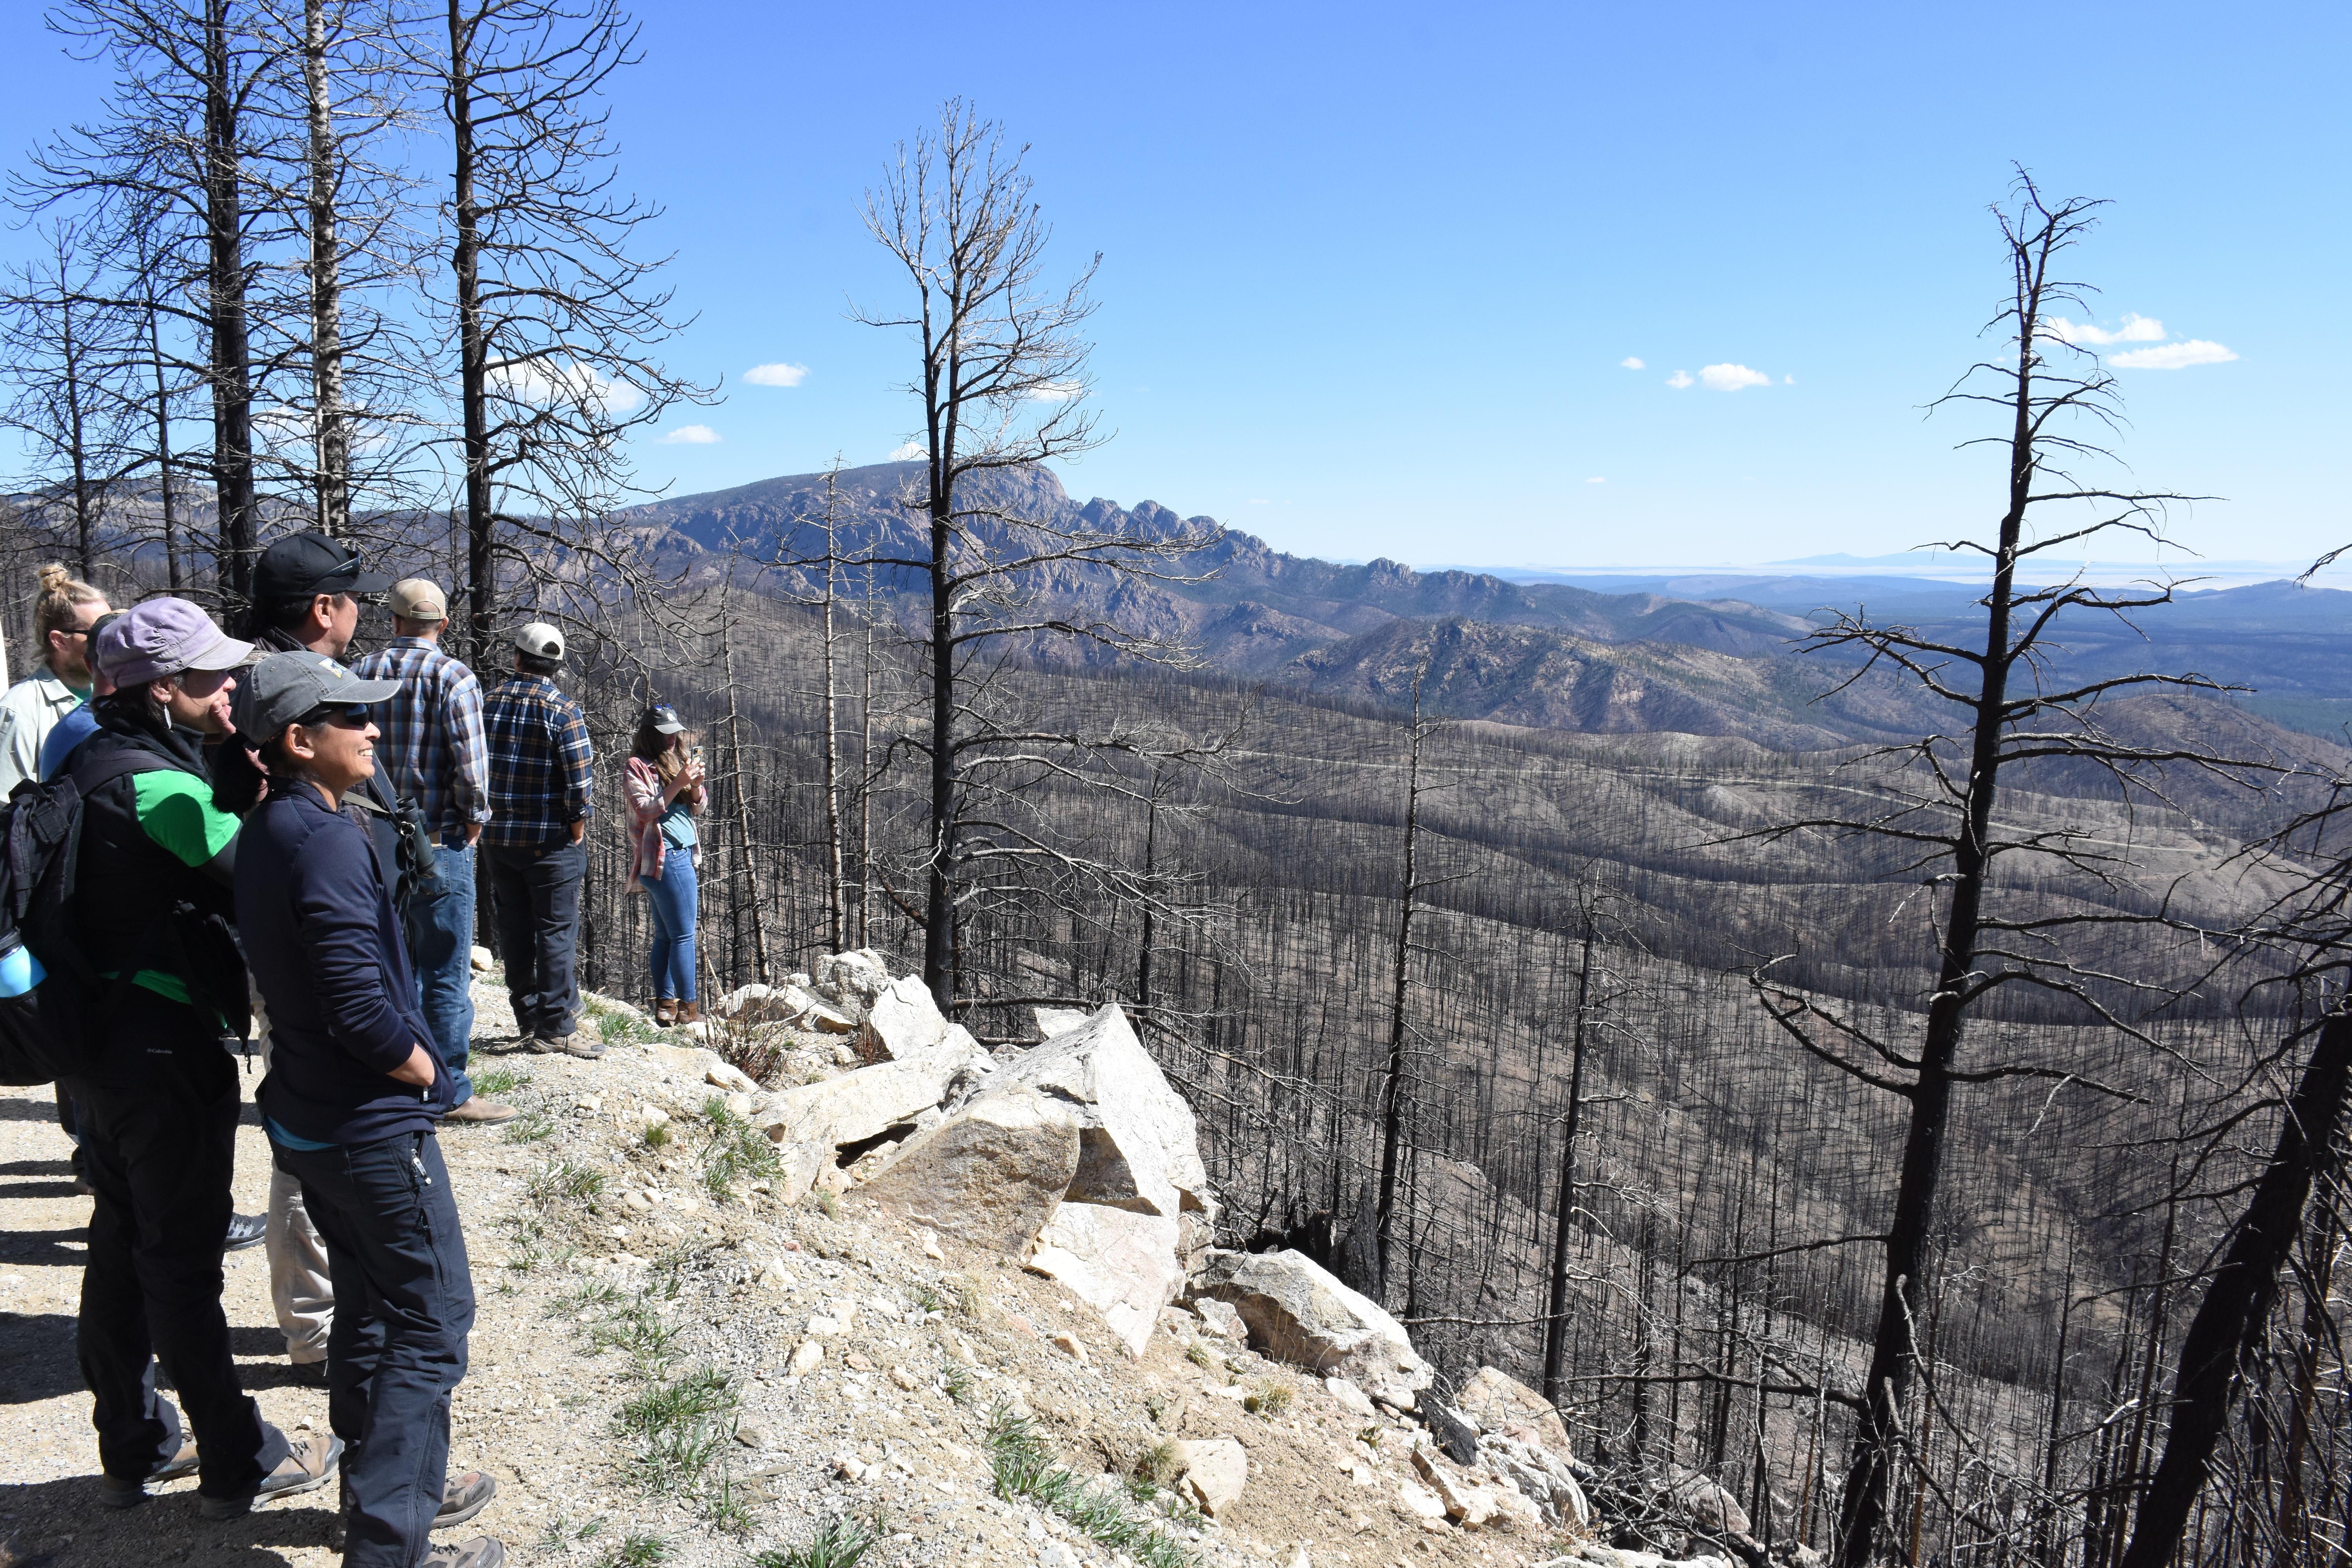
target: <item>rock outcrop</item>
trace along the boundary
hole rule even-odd
[[[1433,1383],[1433,1369],[1415,1352],[1404,1329],[1380,1306],[1349,1288],[1301,1253],[1286,1250],[1262,1254],[1213,1251],[1192,1293],[1232,1303],[1248,1327],[1251,1346],[1267,1355],[1328,1375],[1344,1376],[1373,1398],[1401,1409],[1413,1409],[1420,1392]]]
[[[865,1197],[932,1228],[965,1241],[1022,1254],[1057,1208],[1081,1162],[1081,1122],[1071,1108],[1023,1083],[997,1086],[944,1117],[937,1125],[907,1140],[895,1155],[858,1189]]]

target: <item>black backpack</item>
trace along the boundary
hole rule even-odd
[[[161,759],[128,750],[111,753],[51,781],[22,781],[0,807],[0,977],[20,965],[19,947],[35,961],[37,982],[0,997],[0,1084],[24,1087],[76,1076],[86,1070],[100,1026],[131,984],[138,965],[124,962],[115,982],[103,980],[72,935],[68,916],[86,794],[116,778],[167,766]]]

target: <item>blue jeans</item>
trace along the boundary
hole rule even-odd
[[[405,933],[416,978],[420,1008],[454,1084],[454,1106],[472,1098],[473,1088],[465,1070],[474,1015],[470,995],[471,955],[476,918],[475,854],[472,847],[435,847],[435,877],[417,885],[405,915]]]
[[[579,1005],[575,970],[582,885],[586,865],[585,847],[561,841],[544,847],[497,846],[488,848],[496,929],[519,1030],[525,1036],[554,1040],[572,1035]]]
[[[696,937],[698,887],[691,849],[666,848],[661,878],[640,877],[637,881],[646,890],[654,933],[650,954],[650,970],[654,996],[662,1000],[696,1001]]]
[[[446,1482],[451,1394],[465,1373],[476,1300],[458,1215],[436,1137],[410,1131],[373,1142],[304,1152],[272,1143],[277,1166],[299,1179],[308,1213],[325,1244],[336,1300],[328,1361],[330,1426],[347,1446],[342,1476],[351,1506],[344,1568],[412,1568],[425,1551]]]

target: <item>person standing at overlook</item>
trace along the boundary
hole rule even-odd
[[[481,684],[470,669],[437,647],[447,620],[446,597],[429,579],[411,578],[394,584],[389,596],[395,635],[390,646],[362,657],[352,667],[363,679],[398,681],[400,689],[379,709],[378,765],[394,796],[415,799],[435,840],[431,873],[420,878],[403,917],[425,1016],[456,1087],[456,1101],[446,1121],[487,1125],[512,1121],[512,1107],[477,1098],[466,1071],[474,1015],[470,995],[472,944],[476,920],[476,847],[490,814]]]
[[[514,638],[514,672],[491,690],[484,705],[489,753],[491,818],[482,836],[492,887],[495,924],[519,1032],[529,1050],[595,1058],[604,1050],[577,1034],[576,946],[582,888],[586,866],[585,832],[592,811],[593,746],[583,714],[553,681],[566,654],[563,635],[552,625],[533,621]]]
[[[690,751],[684,723],[668,704],[647,709],[637,728],[624,780],[633,837],[633,879],[646,894],[654,931],[650,959],[655,1022],[661,1026],[699,1021],[696,973],[697,875],[701,854],[695,817],[704,802],[704,773],[698,748]]]
[[[268,773],[268,792],[236,834],[236,908],[272,1019],[272,1064],[256,1097],[277,1166],[299,1181],[307,1211],[327,1247],[335,1297],[328,1363],[329,1424],[347,1452],[342,1470],[345,1568],[498,1568],[505,1550],[489,1537],[432,1549],[429,1532],[469,1519],[496,1494],[495,1481],[477,1471],[448,1488],[450,1396],[465,1372],[476,1302],[461,1221],[435,1128],[449,1109],[456,1087],[422,1017],[389,877],[366,828],[343,810],[343,800],[375,771],[373,710],[398,689],[395,681],[363,679],[322,653],[276,653],[253,668],[239,721]]]
[[[110,609],[104,595],[90,584],[70,578],[63,565],[50,564],[39,569],[34,633],[43,650],[37,673],[9,688],[0,701],[0,799],[4,799],[22,781],[42,777],[39,763],[42,747],[51,730],[66,716],[87,703],[92,688],[92,625]]]

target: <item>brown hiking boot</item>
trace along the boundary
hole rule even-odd
[[[677,1004],[671,998],[656,998],[654,1005],[653,1021],[656,1026],[668,1027],[677,1022]]]
[[[515,1120],[519,1113],[510,1106],[475,1096],[445,1114],[444,1121],[486,1125],[496,1125]]]
[[[702,1022],[699,1003],[695,1000],[688,1000],[680,1004],[677,1020],[680,1025],[691,1025]]]

